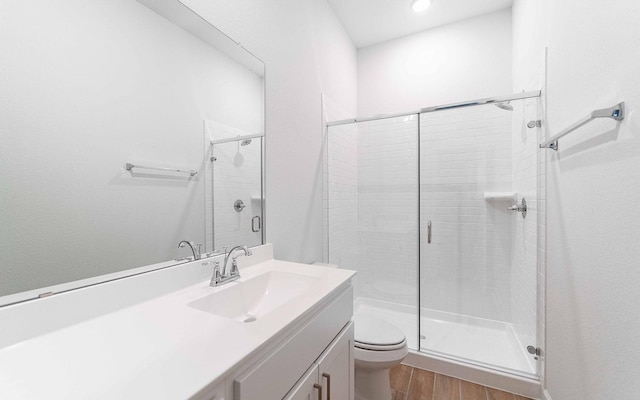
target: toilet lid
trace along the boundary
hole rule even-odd
[[[406,338],[403,332],[395,326],[382,320],[368,316],[354,315],[353,317],[355,332],[355,345],[361,348],[374,350],[395,349],[403,346]]]

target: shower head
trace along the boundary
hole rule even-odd
[[[252,139],[246,139],[242,141],[241,141],[240,145],[242,146],[246,146],[250,144],[252,141]]]
[[[504,102],[494,103],[495,106],[504,110],[511,111],[513,111],[513,106],[509,105],[510,101],[506,101],[508,102]]]

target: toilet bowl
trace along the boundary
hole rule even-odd
[[[408,352],[407,342],[404,333],[397,327],[385,321],[373,317],[354,315],[353,319],[355,328],[354,352],[355,364],[355,400],[391,400],[390,380],[389,375],[390,369],[398,364],[404,359]]]

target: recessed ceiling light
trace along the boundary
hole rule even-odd
[[[412,4],[412,9],[416,12],[422,12],[428,9],[431,4],[431,0],[414,0]]]

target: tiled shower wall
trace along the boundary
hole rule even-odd
[[[421,123],[421,218],[422,232],[426,231],[427,222],[431,219],[433,234],[432,244],[426,244],[425,238],[421,239],[421,307],[477,317],[508,321],[510,316],[510,260],[512,240],[511,224],[512,214],[505,209],[511,204],[507,201],[485,200],[485,192],[511,192],[511,113],[491,105],[484,105],[422,114]]]
[[[417,184],[418,164],[418,115],[412,115],[366,122],[359,124],[358,160],[358,234],[360,254],[358,271],[361,276],[361,294],[368,298],[415,306],[417,302],[418,213],[418,188]]]
[[[328,219],[329,239],[329,262],[345,268],[352,268],[357,265],[359,257],[358,246],[358,195],[357,191],[358,173],[358,160],[357,156],[358,134],[356,127],[352,125],[342,125],[334,128],[333,137],[329,144],[329,154],[331,158],[329,162],[329,188],[331,195],[329,199]],[[356,279],[361,280],[360,275]]]

